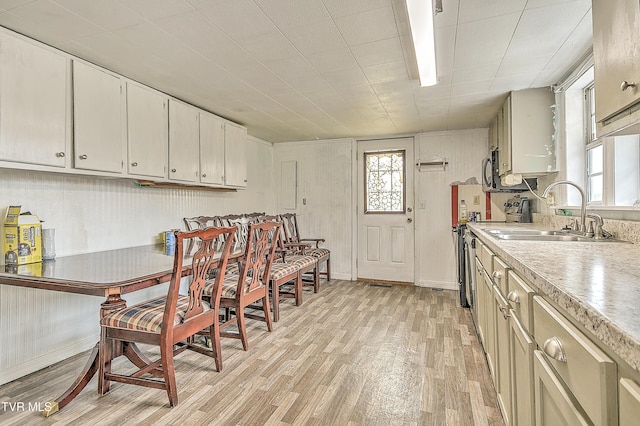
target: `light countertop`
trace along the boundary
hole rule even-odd
[[[486,233],[484,229],[515,227],[521,228],[544,229],[540,224],[471,223],[467,226],[495,253],[569,315],[634,369],[640,372],[640,245],[618,242],[567,242],[503,240]]]

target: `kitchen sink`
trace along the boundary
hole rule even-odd
[[[497,238],[504,240],[535,241],[566,241],[589,242],[629,242],[612,238],[596,239],[592,237],[588,237],[571,233],[567,231],[539,230],[531,229],[486,229],[485,231]]]

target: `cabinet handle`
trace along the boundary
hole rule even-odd
[[[498,279],[499,281],[502,277],[502,273],[499,271],[495,271],[492,273],[492,277]]]
[[[176,173],[177,170],[175,168],[171,170],[172,173]]]
[[[566,363],[567,362],[567,358],[560,339],[554,336],[546,340],[543,345],[543,350],[546,355],[555,360]]]
[[[205,172],[204,174],[203,172],[202,177],[206,177],[207,176]]]
[[[134,167],[138,166],[138,163],[136,162],[134,162],[130,164]]]
[[[82,155],[81,156],[80,154],[79,159],[84,160],[88,158],[89,157],[85,154]]]
[[[507,299],[512,302],[518,304],[520,303],[519,296],[519,295],[515,290],[510,292],[509,292],[507,296]]]
[[[56,155],[56,157],[61,158],[65,157],[65,153],[63,152],[58,152],[54,155]]]
[[[634,88],[636,87],[636,83],[635,82],[631,82],[623,81],[620,86],[621,91],[626,91],[629,87]]]

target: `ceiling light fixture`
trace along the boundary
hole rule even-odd
[[[433,14],[433,0],[406,0],[408,15],[418,69],[420,84],[423,87],[437,85],[435,48]]]

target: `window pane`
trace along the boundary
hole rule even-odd
[[[588,151],[588,172],[591,176],[591,174],[603,173],[603,146],[601,145]]]
[[[365,153],[365,178],[366,198],[365,202],[366,212],[404,212],[404,151],[399,151],[395,152]]]
[[[603,184],[603,176],[601,175],[590,176],[588,181],[589,189],[589,202],[602,202]]]
[[[633,206],[640,198],[640,137],[635,134],[630,136],[622,136],[616,137],[614,141],[615,159],[615,205],[620,206]]]

